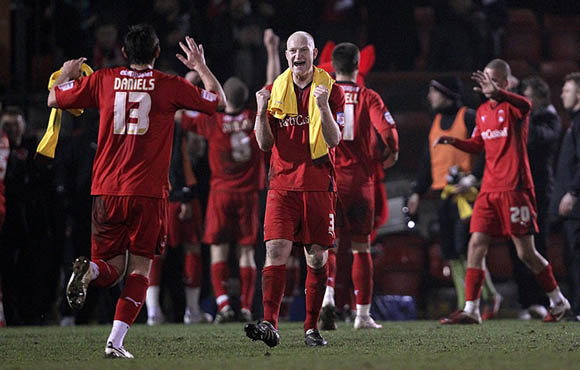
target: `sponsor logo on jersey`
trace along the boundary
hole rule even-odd
[[[338,112],[337,114],[336,121],[340,126],[344,126],[345,119],[344,117],[344,113],[342,112]]]
[[[122,70],[118,73],[122,76],[126,76],[136,78],[148,77],[152,77],[153,75],[153,71],[144,72],[140,72],[129,70]]]
[[[504,128],[500,130],[496,129],[493,130],[489,129],[486,130],[481,133],[481,137],[485,140],[494,139],[506,137],[508,136],[508,129],[509,128],[505,127]]]
[[[280,127],[296,126],[309,125],[309,117],[307,116],[298,115],[293,117],[287,116],[283,119],[279,121]]]
[[[392,116],[389,111],[387,111],[384,113],[384,117],[387,122],[391,125],[395,125],[395,122]]]
[[[203,90],[202,91],[202,98],[205,100],[212,102],[216,101],[217,97],[217,95],[209,91]]]
[[[58,85],[59,90],[64,91],[66,91],[72,89],[74,85],[74,79],[73,81],[69,81]]]

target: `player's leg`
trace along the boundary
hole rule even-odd
[[[147,325],[151,326],[160,324],[164,322],[164,317],[160,303],[160,287],[163,268],[164,260],[164,256],[158,255],[153,259],[149,276],[149,286],[146,293],[147,321]]]
[[[482,287],[485,279],[484,261],[490,244],[492,240],[490,236],[481,232],[474,232],[471,237],[468,247],[467,266],[465,279],[466,297],[466,301],[463,310],[458,311],[447,318],[441,320],[441,324],[476,324],[481,323],[481,317],[479,307]]]
[[[353,236],[352,245],[353,256],[352,273],[352,279],[354,287],[356,299],[356,315],[354,325],[354,329],[379,329],[383,326],[376,323],[370,315],[370,310],[373,292],[373,263],[370,251],[370,235],[365,236]]]
[[[252,321],[252,308],[255,286],[257,272],[256,271],[256,266],[254,256],[254,245],[239,245],[239,268],[241,288],[241,314],[244,321]]]
[[[230,304],[228,294],[229,268],[228,264],[229,244],[224,243],[220,244],[211,244],[211,280],[217,306],[217,313],[215,319],[215,323],[220,323],[232,321],[234,318],[235,314]]]
[[[129,254],[128,275],[125,281],[125,285],[117,302],[112,329],[107,341],[107,345],[105,351],[105,356],[113,358],[117,357],[126,358],[133,358],[132,354],[125,350],[123,344],[126,334],[138,315],[145,301],[146,292],[149,284],[149,276],[152,259],[144,256]]]
[[[551,265],[535,248],[533,235],[526,235],[522,236],[511,236],[516,247],[517,253],[521,261],[531,270],[539,284],[549,298],[550,302],[550,314],[546,318],[547,321],[558,321],[563,318],[566,313],[570,308],[569,302],[562,294],[553,274]]]
[[[305,285],[306,305],[306,318],[304,322],[305,339],[305,343],[310,346],[323,346],[327,344],[326,340],[319,335],[318,328],[318,321],[326,288],[326,283],[328,275],[327,265],[328,253],[324,247],[315,244],[305,248],[305,253],[307,268],[307,273]]]
[[[186,310],[184,316],[184,324],[190,324],[204,321],[211,321],[211,315],[209,318],[203,317],[207,314],[202,315],[202,314],[199,304],[199,300],[201,288],[202,268],[201,251],[201,247],[199,243],[193,244],[187,241],[184,245],[184,286],[186,302]]]
[[[322,310],[320,316],[320,323],[319,321],[320,330],[334,330],[337,328],[336,321],[336,310],[334,297],[335,293],[336,267],[336,262],[338,246],[340,243],[339,239],[336,239],[337,247],[330,248],[328,251],[328,255],[327,264],[328,274],[324,296],[322,304]]]
[[[291,254],[288,259],[286,266],[286,284],[280,308],[279,318],[287,320],[289,315],[290,305],[296,293],[297,288],[300,282],[300,261],[295,253],[299,252],[301,253],[300,248],[293,248]]]

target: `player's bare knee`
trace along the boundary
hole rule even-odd
[[[239,263],[240,267],[255,267],[254,252],[254,247],[252,246],[240,246],[239,249]]]
[[[328,255],[328,250],[323,249],[319,246],[314,245],[309,248],[305,248],[305,254],[307,265],[312,268],[317,269],[323,268],[327,261]]]
[[[226,244],[212,244],[210,249],[211,253],[211,262],[214,263],[222,262],[227,261],[229,250],[229,246]]]

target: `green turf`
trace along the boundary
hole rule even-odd
[[[547,325],[537,321],[496,320],[487,322],[479,326],[442,326],[433,321],[387,322],[383,330],[355,331],[348,324],[341,324],[336,332],[322,332],[330,344],[324,348],[306,348],[303,343],[303,332],[300,323],[280,324],[281,346],[271,349],[260,342],[251,342],[244,334],[242,324],[184,326],[175,324],[152,327],[137,324],[126,337],[125,346],[136,356],[135,360],[106,360],[102,358],[105,341],[109,331],[109,326],[89,326],[69,328],[49,327],[29,327],[0,329],[0,368],[15,369],[27,368],[82,369],[207,369],[333,369],[477,369],[580,369],[580,323],[567,322]]]

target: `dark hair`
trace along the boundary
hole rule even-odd
[[[155,58],[156,51],[159,46],[159,40],[153,27],[147,24],[141,24],[137,25],[129,26],[129,31],[126,35],[124,41],[126,54],[130,64],[150,64]]]
[[[535,76],[524,79],[521,84],[521,91],[524,92],[527,88],[531,88],[532,94],[537,100],[541,107],[546,107],[551,104],[550,97],[550,89],[547,83],[543,79],[538,76]]]
[[[238,109],[240,109],[244,107],[248,99],[249,91],[247,86],[238,77],[232,77],[227,80],[223,86],[227,101],[233,106]]]
[[[4,116],[9,115],[13,115],[11,116],[19,115],[25,118],[25,115],[23,110],[18,106],[10,105],[11,106],[6,106],[0,113],[0,121]]]
[[[575,82],[578,88],[579,86],[580,88],[580,72],[572,72],[565,76],[564,81],[564,82],[571,81]]]
[[[336,72],[342,74],[350,74],[359,68],[359,64],[360,54],[359,49],[356,45],[351,43],[345,42],[337,45],[334,49],[332,53],[332,64]]]

